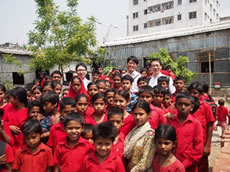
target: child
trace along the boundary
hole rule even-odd
[[[98,92],[100,93],[104,93],[105,91],[105,84],[104,80],[98,80],[95,82],[98,88]]]
[[[184,77],[180,76],[179,76],[175,78],[173,84],[176,90],[172,97],[172,102],[175,102],[176,98],[176,95],[179,93],[184,92],[185,82],[185,81]]]
[[[91,97],[97,93],[98,93],[99,89],[97,85],[95,84],[97,83],[91,82],[90,82],[87,87],[88,91],[88,95]]]
[[[32,93],[34,101],[35,100],[39,100],[42,94],[42,88],[39,86],[34,86],[32,89]]]
[[[84,139],[88,140],[92,145],[93,143],[93,138],[92,140],[93,134],[92,132],[94,127],[92,126],[94,125],[88,124],[84,124],[83,129],[82,135],[81,135]]]
[[[0,109],[1,109],[5,110],[3,112],[5,111],[8,106],[9,108],[9,103],[8,105],[5,99],[6,95],[6,89],[4,85],[0,84]],[[5,112],[2,116],[2,120],[5,121],[7,117],[5,114],[6,114]]]
[[[227,128],[227,117],[229,114],[229,113],[228,109],[224,106],[225,102],[223,99],[219,99],[218,101],[219,107],[217,107],[217,118],[218,122],[217,126],[220,126],[222,130],[221,138],[222,137],[224,136],[224,133]]]
[[[124,157],[127,161],[127,168],[125,168],[129,171],[146,171],[150,169],[152,165],[153,156],[155,151],[155,148],[153,140],[154,138],[154,131],[151,127],[148,121],[150,117],[150,113],[151,111],[150,107],[148,103],[144,101],[138,101],[133,108],[133,114],[134,120],[136,124],[136,127],[132,129],[132,130],[126,137],[125,142],[124,153]]]
[[[28,104],[28,116],[29,120],[31,118],[35,120],[35,119],[39,121],[42,121],[40,120],[44,119],[44,117],[41,113],[41,104],[39,100],[32,100],[34,101],[30,101]]]
[[[49,91],[54,91],[52,87],[52,82],[50,81],[45,81],[43,86],[42,89],[42,94],[44,94]]]
[[[140,87],[148,85],[148,81],[150,81],[145,77],[140,77],[137,81],[137,85],[140,90]]]
[[[100,76],[100,72],[97,70],[93,70],[92,75],[92,81],[95,82],[98,80],[99,80]]]
[[[14,156],[13,149],[12,150],[11,146],[4,142],[0,140],[0,171],[3,172],[11,172],[12,170],[12,164],[14,160]]]
[[[112,106],[113,108],[114,102],[115,89],[111,88],[107,90],[106,90],[105,94],[107,105],[107,109],[111,108]]]
[[[116,136],[116,129],[111,123],[105,122],[107,123],[101,123],[96,126],[93,130],[93,138],[95,149],[96,150],[92,152],[84,158],[83,165],[81,171],[82,172],[108,171],[117,172],[125,172],[125,170],[121,158],[114,153],[111,149]]]
[[[153,105],[159,108],[163,109],[163,105],[164,93],[166,89],[161,86],[157,85],[153,87],[153,91],[154,95],[153,100]]]
[[[62,85],[59,81],[55,81],[54,83],[53,81],[51,85],[55,93],[58,94],[59,98],[60,97],[62,90]]]
[[[123,110],[117,107],[113,107],[108,110],[108,121],[109,121],[114,125],[117,130],[115,140],[113,144],[113,148],[112,148],[122,159],[123,155],[124,147],[125,136],[124,134],[120,132],[120,130],[123,124],[124,114]]]
[[[147,69],[146,68],[142,68],[140,71],[141,77],[147,77]]]
[[[127,91],[128,91],[130,95],[130,99],[128,104],[126,108],[127,112],[129,113],[131,112],[133,107],[138,100],[138,96],[133,93],[130,91],[132,86],[133,80],[133,79],[130,75],[126,75],[124,76],[123,76],[121,81],[122,83],[122,88]]]
[[[42,143],[41,142],[42,128],[39,121],[38,120],[28,119],[23,126],[22,132],[23,132],[25,139],[25,144],[21,148],[16,151],[15,160],[13,164],[13,170],[20,171],[35,171],[33,172],[47,171],[51,172],[54,164],[53,165],[53,160],[52,151],[49,147]]]
[[[166,76],[161,76],[159,77],[157,82],[159,83],[157,84],[164,88],[167,89],[169,89],[169,78]]]
[[[84,94],[80,94],[75,97],[76,107],[77,112],[81,113],[83,115],[84,119],[85,119],[92,116],[92,115],[94,111],[94,110],[90,105],[89,107],[89,102],[88,97]]]
[[[62,73],[58,70],[56,70],[51,73],[52,81],[53,82],[61,82],[62,78]]]
[[[204,145],[203,152],[203,156],[199,163],[199,171],[202,172],[208,172],[209,167],[208,162],[208,157],[210,153],[211,146],[211,142],[213,129],[213,125],[215,121],[214,115],[213,115],[211,107],[205,102],[201,101],[201,99],[203,88],[201,83],[197,82],[192,82],[188,88],[188,92],[189,91],[191,95],[199,99],[200,100],[200,104],[199,108],[193,115],[194,117],[200,121],[202,126],[203,132],[203,147]]]
[[[155,131],[155,136],[154,140],[156,147],[156,152],[153,161],[153,171],[156,172],[185,172],[185,169],[183,165],[173,154],[173,152],[176,148],[176,131],[173,126],[167,125],[160,125]]]
[[[61,100],[60,105],[60,111],[61,115],[60,122],[57,124],[53,125],[50,129],[50,134],[49,139],[47,143],[48,147],[49,145],[54,151],[58,143],[64,141],[65,137],[66,139],[66,134],[64,130],[63,122],[63,118],[64,118],[70,113],[72,113],[76,111],[76,104],[74,100],[72,98],[68,97],[65,97]]]
[[[121,88],[121,83],[122,75],[120,73],[116,72],[117,73],[114,73],[112,77],[113,83],[113,88],[116,90],[120,90]]]
[[[186,169],[186,172],[196,172],[198,169],[198,165],[197,165],[203,153],[203,136],[201,123],[195,118],[191,115],[190,114],[192,113],[194,105],[194,98],[188,93],[181,93],[177,95],[175,107],[176,107],[178,113],[176,117],[174,117],[169,120],[168,119],[168,124],[173,126],[176,130],[177,138],[177,146],[175,154],[178,159],[182,162]]]
[[[34,87],[34,83],[29,83],[27,84],[26,84],[25,88],[27,92],[27,100],[30,101],[33,99],[32,94],[32,88]]]
[[[94,109],[94,113],[90,116],[85,119],[85,123],[86,123],[90,124],[94,126],[98,124],[99,123],[107,121],[107,115],[105,111],[106,103],[106,99],[104,94],[102,93],[98,93],[94,95],[93,95],[91,99],[91,103]]]
[[[55,163],[56,169],[55,167],[55,172],[60,172],[58,171],[64,172],[68,172],[73,171],[77,172],[78,171],[80,172],[80,170],[83,164],[83,159],[87,154],[93,150],[92,145],[86,140],[81,137],[82,132],[83,128],[84,120],[83,116],[79,113],[78,112],[74,112],[69,114],[64,118],[63,122],[65,133],[66,131],[67,138],[65,138],[63,142],[58,143],[58,144],[55,150],[54,157]]]
[[[163,104],[164,110],[167,114],[167,112],[171,112],[172,109],[174,109],[174,104],[172,102],[172,98],[171,94],[169,90],[165,90],[164,95]]]
[[[62,94],[62,98],[66,97],[67,96],[69,92],[69,88],[65,88],[64,90],[63,88]]]
[[[105,79],[107,80],[104,80],[105,86],[105,90],[109,90],[107,89],[111,88],[111,84],[109,80]]]

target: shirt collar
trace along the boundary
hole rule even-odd
[[[36,154],[40,152],[45,150],[45,145],[42,143],[41,142],[36,152],[33,153],[29,148],[27,145],[23,145],[22,148],[22,152],[27,152],[31,154]]]

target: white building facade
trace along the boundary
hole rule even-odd
[[[188,27],[204,25],[217,22],[219,21],[219,5],[220,7],[219,0],[129,0],[129,5],[128,26],[128,35],[133,36],[131,35],[136,35],[149,33],[162,31],[167,30],[171,30]]]

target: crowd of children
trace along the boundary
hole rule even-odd
[[[128,74],[129,70],[114,70],[109,77],[102,75],[101,70],[94,70],[92,83],[85,78],[87,69],[84,63],[76,66],[77,75],[73,76],[68,89],[61,84],[62,78],[61,72],[57,71],[37,82],[29,84],[25,87],[16,87],[9,91],[0,83],[0,171],[39,172],[43,171],[68,172],[105,172],[109,171],[118,172],[126,171],[131,172],[147,172],[151,171],[158,172],[207,172],[209,167],[208,162],[211,146],[211,141],[214,123],[217,118],[218,124],[222,129],[222,138],[227,127],[227,117],[229,113],[222,98],[218,101],[219,107],[214,112],[205,100],[211,97],[204,94],[202,83],[194,82],[185,89],[186,83],[184,78],[180,76],[175,76],[171,69],[168,76],[162,74],[158,77],[152,76],[151,67],[145,68],[140,71],[140,75],[136,73],[132,75]],[[137,61],[133,57],[127,61],[128,67],[137,65]],[[153,68],[159,68],[160,62],[156,59],[152,64]],[[133,89],[133,85],[138,87]]]

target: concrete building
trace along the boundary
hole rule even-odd
[[[198,26],[216,22],[219,21],[219,0],[129,0],[129,13],[127,18],[128,20],[128,35],[136,35],[149,33],[166,30],[170,30],[187,27]]]
[[[128,57],[133,55],[138,57],[139,61],[139,67],[142,67],[144,64],[145,58],[151,54],[158,52],[160,48],[166,48],[169,52],[171,57],[175,60],[180,56],[188,56],[190,61],[187,67],[198,74],[195,80],[204,83],[209,83],[209,55],[210,53],[211,65],[211,78],[212,86],[214,86],[215,82],[220,82],[222,87],[230,87],[230,21],[223,22],[219,22],[214,24],[202,26],[198,26],[190,28],[178,29],[173,32],[165,31],[142,35],[136,36],[131,36],[119,39],[106,43],[102,46],[107,49],[108,53],[107,57],[119,67],[122,68],[126,67],[126,61]]]

